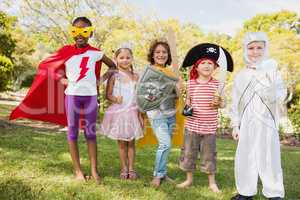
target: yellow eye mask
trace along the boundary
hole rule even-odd
[[[80,35],[86,38],[90,37],[91,32],[94,30],[94,27],[91,26],[83,28],[79,28],[74,26],[71,26],[70,29],[70,33],[72,37],[75,37]]]

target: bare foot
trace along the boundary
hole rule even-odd
[[[77,171],[79,172],[75,172],[75,180],[81,181],[85,182],[86,180],[85,176],[84,175],[81,171]]]
[[[209,187],[211,190],[212,191],[215,193],[220,193],[221,192],[216,184],[212,184],[210,185],[209,186]]]
[[[92,178],[95,180],[96,184],[100,184],[101,183],[101,179],[97,172],[92,172]]]
[[[177,188],[187,188],[191,186],[192,184],[192,182],[187,180],[181,183],[176,185]]]
[[[154,177],[151,182],[150,185],[155,187],[159,187],[161,183],[161,178],[157,177]]]

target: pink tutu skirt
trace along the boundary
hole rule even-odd
[[[112,139],[117,140],[129,141],[143,137],[143,130],[141,126],[140,122],[138,118],[138,110],[136,106],[132,106],[124,108],[122,105],[117,104],[113,104],[106,110],[101,126],[101,134],[102,134]]]

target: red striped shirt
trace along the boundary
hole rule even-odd
[[[193,116],[187,117],[186,121],[185,126],[189,131],[195,132],[201,134],[215,134],[216,132],[218,121],[218,109],[213,108],[210,104],[211,104],[214,95],[219,85],[219,81],[212,78],[206,83],[200,83],[195,80],[188,80],[188,91],[191,100],[191,104],[193,108]]]

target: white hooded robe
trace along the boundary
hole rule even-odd
[[[276,61],[267,58],[267,51],[260,62],[248,64],[247,66],[252,66],[241,70],[235,77],[232,94],[232,101],[231,116],[232,126],[239,129],[239,138],[235,160],[235,174],[236,186],[239,194],[246,196],[254,196],[257,192],[257,188],[258,176],[261,180],[263,185],[263,193],[267,198],[274,197],[284,197],[284,190],[280,154],[280,146],[278,130],[278,114],[280,102],[283,102],[286,96],[286,90],[280,74],[278,70]],[[245,43],[245,47],[250,43],[254,41],[264,41],[267,49],[267,37],[263,33],[259,32],[257,33],[251,33],[246,36]],[[245,61],[249,61],[246,55]]]

